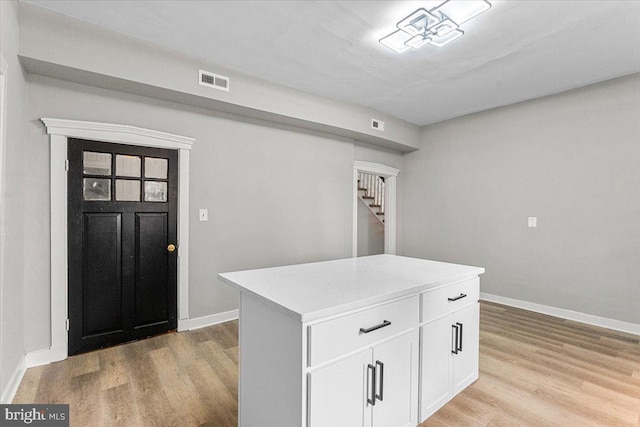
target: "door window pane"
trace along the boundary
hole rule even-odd
[[[83,173],[90,175],[111,175],[111,154],[107,153],[89,152],[85,151],[83,154]]]
[[[84,200],[91,201],[111,201],[111,179],[85,178],[83,180],[83,192]]]
[[[144,186],[144,200],[150,202],[167,202],[167,183],[163,182],[145,181]]]
[[[145,178],[167,179],[168,163],[168,159],[145,157]]]
[[[116,179],[115,184],[115,201],[140,201],[140,189],[141,185],[139,180],[128,180]]]
[[[141,177],[141,161],[140,157],[136,156],[120,155],[116,155],[116,176],[137,177]]]

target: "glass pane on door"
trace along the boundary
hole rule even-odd
[[[168,165],[168,159],[158,158],[145,157],[145,178],[167,179]]]
[[[83,178],[83,196],[84,200],[89,201],[111,201],[111,179],[89,178]]]
[[[144,184],[144,200],[148,202],[167,202],[167,183],[165,182],[146,181]]]
[[[83,154],[83,173],[89,175],[111,175],[111,159],[112,157],[110,153],[106,153],[92,152],[85,151]]]
[[[140,201],[140,189],[141,185],[139,180],[130,180],[116,179],[115,184],[115,201]]]
[[[116,157],[116,176],[135,177],[141,177],[141,158],[137,156],[133,156],[123,155],[118,154]]]

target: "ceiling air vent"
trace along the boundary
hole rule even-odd
[[[371,122],[371,128],[376,130],[383,131],[385,130],[385,122],[377,119],[372,119]]]
[[[201,70],[199,70],[199,85],[205,86],[226,91],[229,91],[230,80],[229,77],[224,76]]]

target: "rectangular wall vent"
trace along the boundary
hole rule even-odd
[[[371,124],[371,128],[376,130],[383,131],[385,130],[385,122],[377,119],[372,119]]]
[[[230,78],[225,76],[220,75],[202,70],[199,70],[199,83],[200,85],[222,90],[229,91],[230,82]]]

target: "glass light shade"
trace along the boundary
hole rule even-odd
[[[380,39],[379,42],[383,45],[396,52],[401,53],[411,48],[405,44],[410,37],[407,33],[401,30],[398,30]]]
[[[430,31],[439,37],[444,36],[454,30],[458,29],[458,25],[454,22],[449,19],[446,19],[431,27]]]
[[[461,1],[449,0],[431,11],[434,14],[442,14],[459,25],[469,20],[491,8],[491,4],[485,0],[467,0]]]
[[[421,47],[428,43],[432,40],[431,37],[422,34],[418,34],[407,41],[405,44],[410,47],[416,49]]]
[[[434,36],[430,42],[428,43],[437,47],[441,47],[451,42],[464,35],[464,32],[458,29],[446,33],[448,34],[441,36]]]
[[[425,9],[421,8],[412,13],[397,24],[397,28],[411,35],[417,35],[423,32],[428,28],[441,21],[435,16]]]

